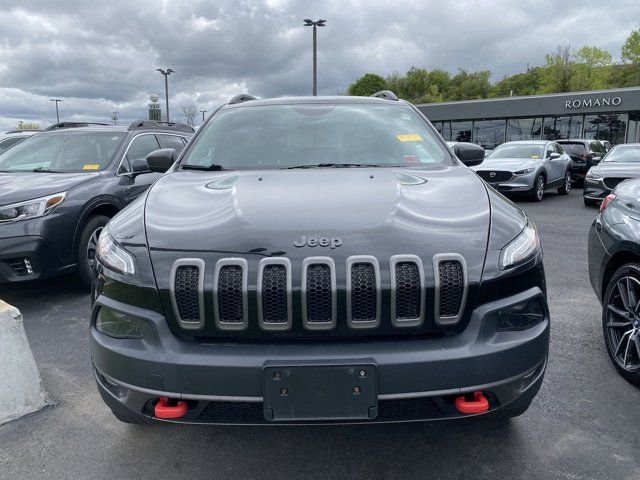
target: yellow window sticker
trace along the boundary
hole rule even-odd
[[[83,166],[83,170],[98,170],[100,166],[99,164],[86,164]]]
[[[418,134],[398,134],[400,135],[396,135],[396,136],[400,142],[418,142],[423,140],[422,137]]]
[[[538,159],[540,158],[539,155],[531,155],[531,158],[534,159]]]

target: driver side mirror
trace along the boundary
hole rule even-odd
[[[465,142],[459,142],[454,145],[453,149],[454,153],[459,160],[467,166],[473,166],[481,164],[485,157],[485,150],[481,147],[473,143]]]
[[[156,150],[147,155],[146,160],[148,167],[151,172],[165,173],[173,164],[176,158],[176,154],[175,149],[171,148],[162,149]]]
[[[136,159],[132,161],[131,166],[131,173],[132,175],[136,175],[144,173],[149,173],[150,169],[146,160],[144,159]]]
[[[554,152],[550,154],[548,158],[552,160],[555,159],[560,158],[561,156],[561,154],[557,152]]]

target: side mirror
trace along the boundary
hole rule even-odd
[[[478,145],[466,142],[459,142],[454,145],[453,150],[458,159],[467,166],[473,166],[481,164],[485,157],[485,150]]]
[[[151,172],[148,164],[146,160],[144,159],[135,159],[131,164],[131,173],[135,175],[138,174]]]
[[[561,154],[557,152],[554,152],[549,155],[549,159],[553,160],[561,157]]]
[[[171,148],[162,149],[156,150],[147,155],[146,160],[149,170],[152,172],[164,173],[172,166],[175,161],[176,157],[175,149]]]

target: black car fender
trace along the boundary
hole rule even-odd
[[[75,252],[76,252],[81,231],[90,216],[97,214],[101,214],[112,217],[122,209],[125,205],[116,198],[110,195],[102,195],[93,198],[84,205],[78,217],[73,237],[73,255],[75,260]]]

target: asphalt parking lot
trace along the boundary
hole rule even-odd
[[[605,352],[600,321],[600,307],[587,279],[587,230],[597,211],[583,206],[581,191],[573,191],[568,198],[551,194],[541,203],[518,202],[536,222],[543,241],[552,321],[551,353],[542,390],[525,416],[506,422],[471,421],[361,426],[293,427],[219,427],[162,425],[132,426],[119,423],[100,399],[91,373],[87,334],[89,299],[65,278],[43,283],[0,288],[0,298],[20,308],[25,318],[25,328],[46,387],[56,406],[0,427],[0,479],[45,478],[66,479],[183,478],[444,478],[448,479],[485,478],[640,479],[640,390],[618,377]]]

